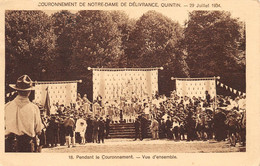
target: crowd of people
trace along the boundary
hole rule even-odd
[[[64,105],[54,104],[55,110],[55,114],[44,118],[44,123],[46,127],[44,143],[45,147],[52,147],[58,144],[65,145],[66,141],[69,147],[71,142],[73,147],[76,141],[78,143],[94,142],[99,143],[109,136],[109,127],[111,123],[134,123],[135,131],[135,139],[143,140],[145,138],[152,137],[152,139],[186,140],[186,141],[215,139],[218,141],[229,139],[232,146],[239,142],[245,146],[246,123],[245,110],[245,96],[239,96],[235,98],[219,96],[215,99],[206,94],[205,99],[193,97],[179,97],[174,90],[169,98],[164,95],[154,95],[151,99],[137,100],[132,99],[130,102],[125,100],[118,102],[113,100],[112,104],[107,102],[104,104],[97,100],[92,103],[86,98],[86,94],[82,99],[78,93],[77,103],[73,105],[65,107]],[[69,116],[73,121],[72,129],[75,134],[71,134],[71,140],[68,136],[64,127]]]
[[[58,145],[64,146],[65,145],[69,147],[74,147],[76,143],[82,144],[89,143],[104,143],[104,138],[108,136],[109,130],[110,118],[107,116],[106,120],[102,117],[94,116],[93,118],[91,115],[85,116],[82,114],[77,115],[69,113],[64,114],[57,114],[45,117],[42,113],[42,122],[44,125],[43,131],[39,137],[41,143],[40,145],[44,147],[54,147]]]
[[[90,143],[104,143],[104,138],[109,138],[110,124],[125,123],[132,123],[135,129],[135,140],[139,139],[142,140],[150,137],[154,139],[185,140],[189,141],[198,140],[204,140],[214,139],[218,141],[229,140],[234,147],[238,141],[243,146],[246,142],[246,95],[239,96],[234,99],[228,96],[223,96],[211,97],[206,90],[204,98],[198,97],[178,96],[176,92],[172,91],[171,95],[168,97],[156,94],[152,97],[138,99],[134,97],[131,99],[123,99],[103,102],[101,95],[91,103],[85,94],[82,99],[79,93],[76,102],[76,103],[65,106],[64,104],[54,103],[51,108],[50,114],[46,114],[46,108],[39,105],[40,119],[37,120],[37,131],[30,131],[26,128],[22,133],[29,135],[28,140],[34,139],[34,151],[41,151],[41,147],[54,147],[58,145],[65,145],[72,148],[77,143],[81,144]],[[6,135],[6,143],[9,151],[13,151],[14,140],[20,139],[23,141],[28,139],[21,137],[19,132],[13,127],[11,123],[21,123],[10,120],[10,124],[8,124],[9,113],[6,110],[6,132],[9,131]],[[24,99],[28,103],[28,94],[24,92],[30,91],[31,85],[26,89],[19,89],[19,82],[14,89],[18,90],[18,96],[15,100],[8,103],[5,109],[8,110],[10,103],[19,103],[18,108],[24,104]],[[36,105],[31,106],[34,115],[35,113]],[[28,144],[27,151],[32,146]],[[13,115],[10,110],[10,117]],[[11,136],[14,132],[15,137]]]
[[[246,107],[245,96],[240,96],[234,99],[234,100],[230,97],[217,96],[216,100],[212,98],[204,99],[193,97],[194,98],[184,97],[179,97],[174,91],[171,96],[164,101],[160,103],[160,107],[155,107],[149,111],[152,115],[150,120],[151,120],[150,130],[152,135],[152,139],[160,139],[164,138],[176,140],[185,140],[189,141],[198,140],[204,140],[214,139],[218,141],[229,140],[234,147],[238,142],[244,146],[246,141]],[[145,127],[138,128],[139,124],[144,125],[141,118],[135,123],[136,133],[142,133],[140,138],[140,134],[136,134],[136,140],[138,137],[142,140],[145,136]]]

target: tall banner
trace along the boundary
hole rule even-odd
[[[93,68],[93,100],[96,100],[98,96],[101,96],[103,101],[111,101],[123,99],[127,100],[131,100],[133,98],[142,99],[150,97],[151,98],[158,90],[158,69],[130,69],[132,68],[126,69],[105,69]]]
[[[48,93],[50,102],[51,105],[55,103],[63,104],[66,106],[70,106],[70,103],[74,103],[76,102],[77,94],[77,83],[65,83],[67,82],[61,83],[56,82],[58,83],[53,82],[55,83],[46,83],[42,84],[40,83],[35,85],[35,102],[40,104],[43,105],[44,105],[46,100],[47,91],[48,89]]]
[[[216,82],[214,78],[212,79],[176,79],[176,87],[177,95],[182,96],[187,96],[191,98],[194,96],[198,98],[199,97],[205,99],[205,93],[207,90],[211,97],[212,98],[216,96]]]

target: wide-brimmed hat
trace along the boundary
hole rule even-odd
[[[9,86],[14,89],[18,91],[27,91],[34,90],[33,82],[28,75],[23,75],[21,76],[17,79],[16,84],[10,84]]]

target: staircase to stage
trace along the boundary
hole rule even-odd
[[[109,138],[133,138],[134,140],[135,136],[135,130],[134,123],[116,123],[114,124],[110,124],[110,127]],[[148,124],[147,131],[147,138],[151,138],[151,135],[150,131],[149,126]]]

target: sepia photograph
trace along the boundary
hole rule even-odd
[[[148,10],[144,12],[123,10],[5,10],[5,82],[4,131],[5,135],[4,146],[5,153],[22,153],[26,152],[43,153],[87,153],[91,159],[91,153],[108,153],[104,158],[109,159],[118,158],[109,153],[157,153],[159,158],[171,159],[172,155],[160,156],[161,153],[227,153],[236,152],[243,153],[247,152],[246,112],[246,21],[231,11],[223,10],[199,10],[185,11],[183,15],[178,15],[156,10]],[[125,159],[132,156],[119,156]]]

